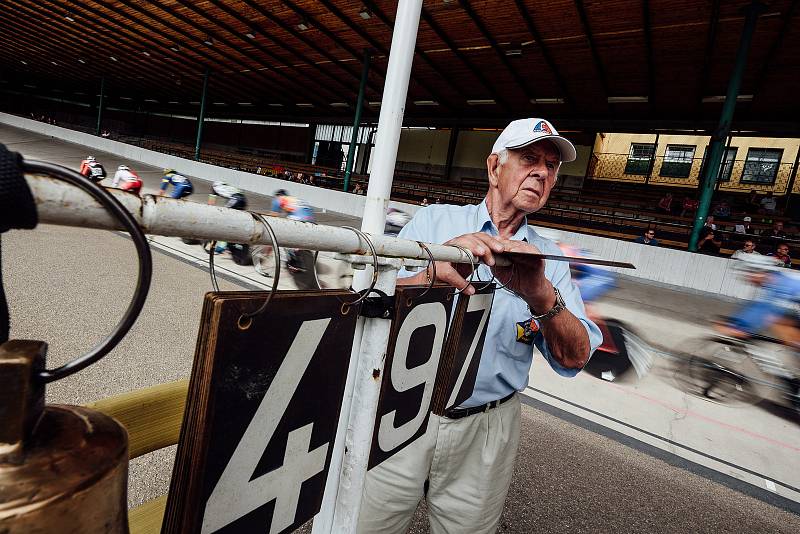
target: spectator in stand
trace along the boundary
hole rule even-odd
[[[755,234],[756,230],[750,225],[752,218],[749,216],[745,216],[742,221],[742,224],[735,224],[735,232],[743,234]]]
[[[353,193],[359,195],[364,194],[364,190],[360,182],[356,182],[353,188]]]
[[[727,199],[723,199],[715,205],[712,212],[715,217],[721,220],[726,220],[730,218],[731,214],[731,209],[729,201]]]
[[[756,243],[751,239],[749,239],[744,242],[743,248],[735,251],[732,255],[732,259],[745,259],[751,255],[761,255],[756,249]]]
[[[420,204],[423,208],[424,207],[429,205],[427,197],[424,197],[421,202]]]
[[[708,215],[705,222],[703,227],[701,229],[699,237],[700,241],[704,240],[715,231],[718,229],[714,221],[714,215]],[[699,247],[700,242],[697,246]]]
[[[790,268],[792,267],[792,260],[789,254],[789,245],[784,242],[779,242],[776,247],[775,252],[774,252],[767,255],[773,257],[781,263],[783,267]]]
[[[699,205],[699,201],[686,195],[682,203],[682,210],[680,216],[683,217],[688,213],[695,213]]]
[[[655,229],[647,229],[643,235],[638,237],[634,239],[635,244],[636,243],[653,246],[658,246],[659,244],[658,240],[655,237]]]
[[[657,206],[659,211],[666,214],[671,214],[673,207],[673,194],[668,192],[660,199]]]
[[[770,214],[774,214],[776,212],[777,204],[777,200],[773,195],[773,191],[768,191],[765,197],[760,200],[760,206],[764,213]]]
[[[766,230],[762,233],[762,237],[771,238],[786,238],[786,233],[784,229],[784,223],[781,221],[774,221],[772,229]]]
[[[698,243],[698,252],[705,254],[719,256],[723,243],[723,237],[721,232],[715,231],[709,231],[704,238],[703,236]]]
[[[756,212],[761,208],[759,195],[757,190],[751,190],[751,191],[747,199],[746,204],[745,211],[752,212]]]

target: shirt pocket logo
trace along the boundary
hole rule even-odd
[[[539,331],[539,325],[531,319],[530,319],[516,323],[516,341],[523,344],[532,345],[536,336]]]

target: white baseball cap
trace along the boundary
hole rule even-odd
[[[528,118],[513,121],[503,130],[493,146],[492,153],[498,153],[504,149],[518,149],[539,141],[547,139],[554,143],[560,152],[562,162],[570,162],[575,160],[577,156],[575,147],[569,140],[559,135],[557,131],[549,121],[538,118]]]

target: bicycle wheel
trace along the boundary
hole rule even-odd
[[[252,263],[255,270],[259,275],[269,278],[274,278],[275,274],[275,261],[273,247],[268,245],[258,245],[251,248]]]
[[[752,391],[751,385],[746,377],[711,360],[695,356],[688,361],[688,374],[691,393],[706,400],[722,404],[745,404],[754,402],[756,398]]]

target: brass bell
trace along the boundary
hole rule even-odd
[[[87,408],[63,405],[44,405],[44,386],[34,379],[36,372],[44,367],[47,346],[44,342],[12,340],[0,346],[0,531],[4,534],[33,534],[48,533],[71,534],[102,533],[127,534],[127,509],[128,440],[126,430],[112,418]]]

